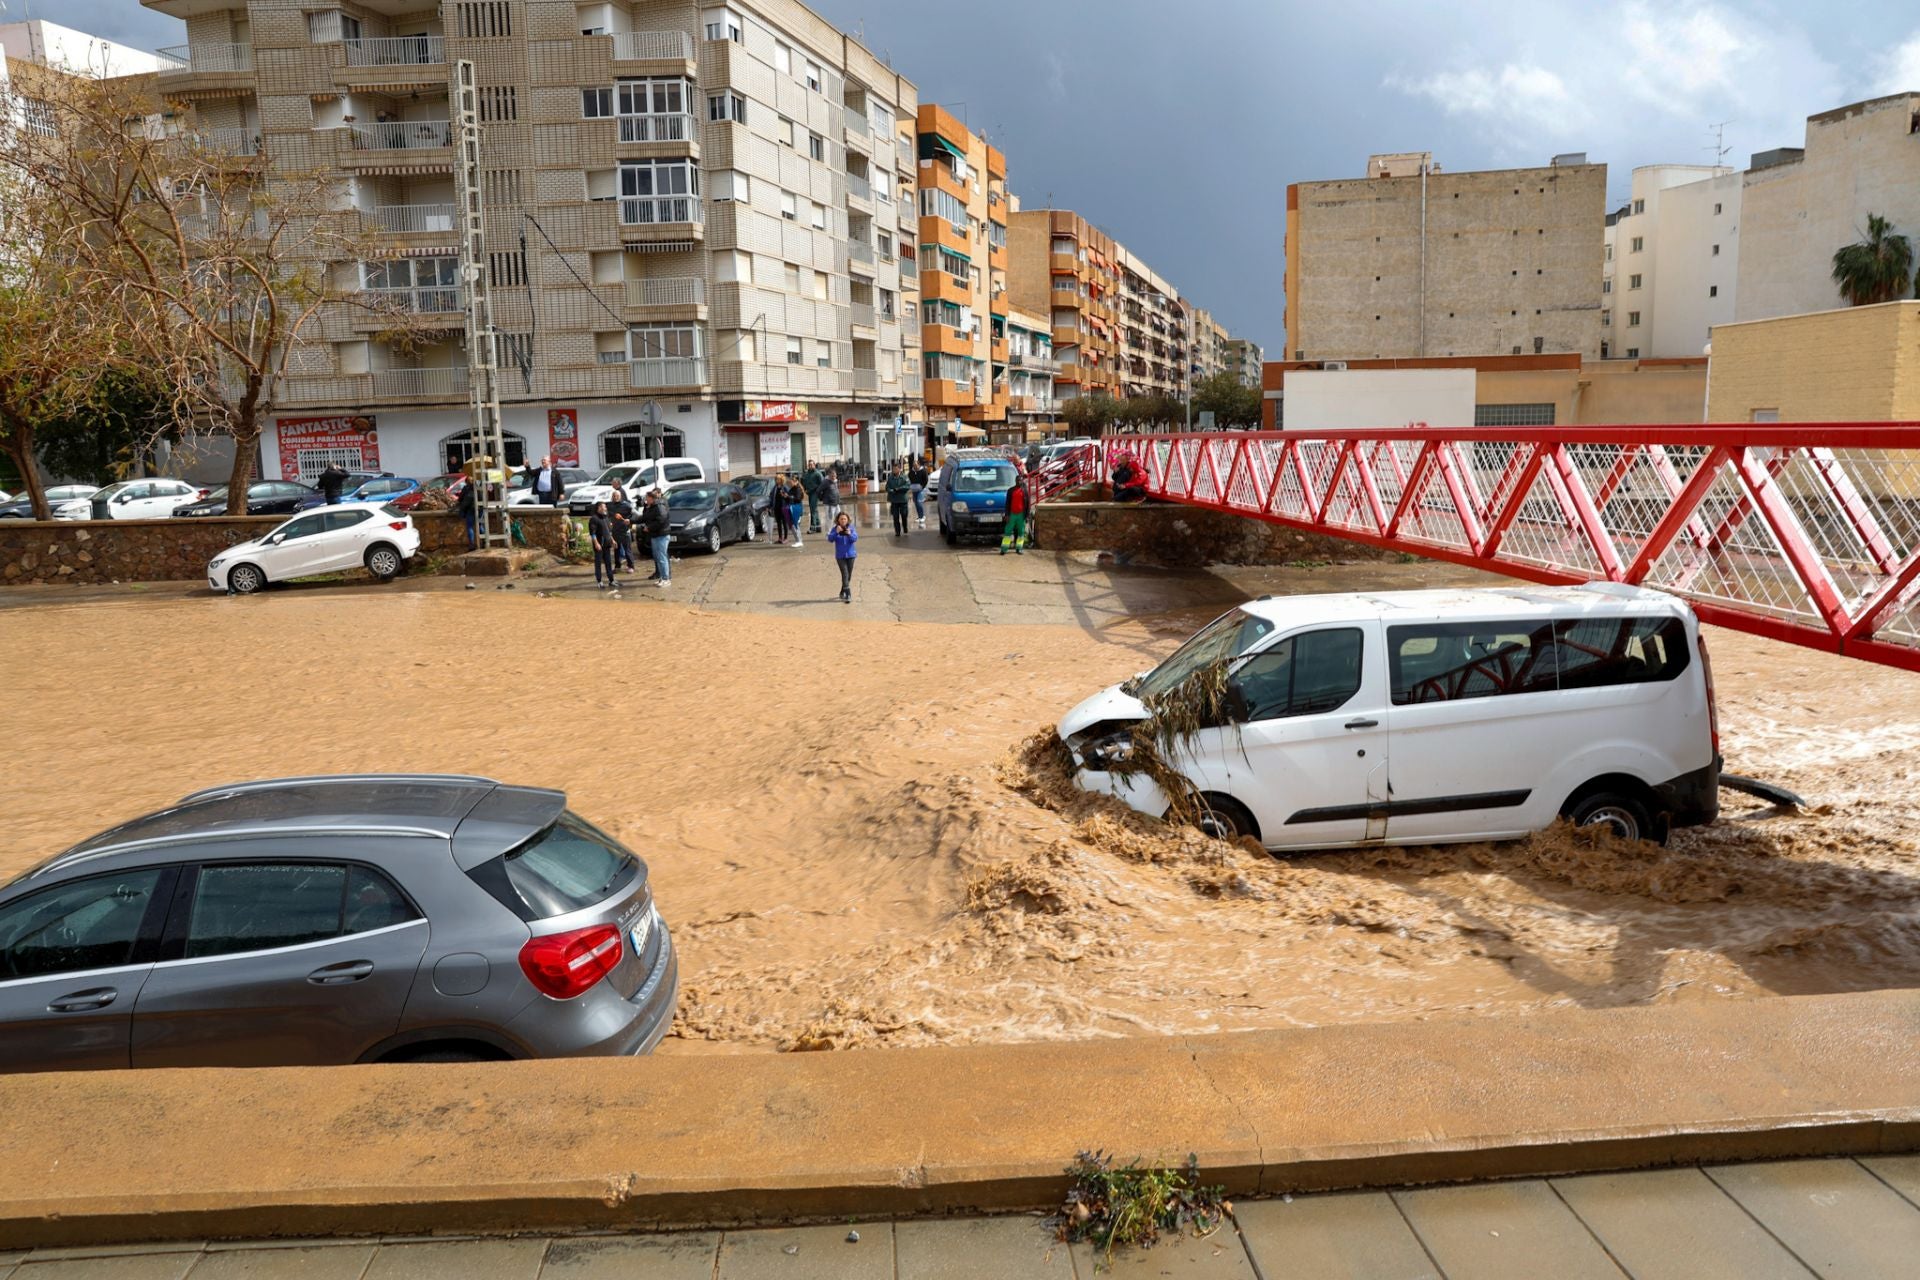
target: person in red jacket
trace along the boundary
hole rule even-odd
[[[1007,512],[1004,523],[1001,550],[1003,556],[1010,548],[1017,554],[1024,554],[1024,547],[1032,541],[1028,535],[1028,515],[1029,499],[1022,479],[1017,477],[1007,492]]]

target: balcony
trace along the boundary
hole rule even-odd
[[[879,387],[878,369],[856,368],[852,370],[853,376],[853,387],[856,392],[877,392]]]
[[[341,42],[346,54],[346,65],[350,67],[405,67],[444,64],[446,60],[443,37],[435,35],[416,35],[393,38],[346,39]]]
[[[391,234],[450,233],[454,230],[457,206],[451,203],[439,204],[378,206],[372,209],[363,211],[363,219],[374,228]]]
[[[621,197],[619,217],[622,227],[646,227],[660,225],[704,224],[704,205],[699,197],[687,195],[673,196]]]
[[[870,127],[865,110],[849,107],[845,109],[844,119],[845,129],[850,134],[856,134],[863,138],[871,137]]]
[[[1057,362],[1050,357],[1029,352],[1025,353],[1015,352],[1010,357],[1010,363],[1012,367],[1050,373],[1059,367]]]
[[[853,302],[851,306],[852,315],[851,323],[856,326],[861,326],[871,329],[876,327],[876,315],[874,305],[870,303]]]
[[[624,143],[683,143],[695,137],[695,118],[690,114],[650,114],[624,115],[619,117],[619,142]]]
[[[871,205],[872,200],[872,188],[867,178],[851,173],[846,174],[847,191],[850,198],[856,198]]]
[[[648,357],[630,360],[630,385],[637,389],[692,388],[703,386],[707,383],[707,362],[704,358],[690,357]]]
[[[902,381],[904,394],[910,397],[917,397],[922,393],[923,379],[921,372],[916,369],[909,369],[903,372]]]
[[[615,62],[678,62],[691,63],[695,61],[695,50],[692,36],[683,30],[622,32],[612,35],[612,57]]]
[[[853,239],[848,242],[849,256],[851,261],[864,264],[870,267],[874,261],[874,250],[872,244],[862,239]]]
[[[905,137],[896,137],[897,164],[899,168],[909,173],[917,172],[917,160],[914,143]]]
[[[899,264],[899,271],[903,280],[917,281],[919,272],[918,273],[917,259],[909,257],[901,257]]]
[[[625,280],[625,306],[631,309],[668,307],[695,308],[706,304],[705,279],[700,277],[659,277]]]
[[[427,286],[421,287],[361,290],[360,297],[368,314],[356,318],[379,322],[382,316],[407,315],[432,315],[460,313],[465,311],[464,291],[456,286]]]
[[[465,395],[469,387],[468,368],[461,366],[454,367],[377,369],[372,372],[373,393],[377,397],[415,397]]]
[[[193,43],[158,50],[159,55],[180,64],[162,68],[158,74],[164,80],[170,83],[177,77],[209,75],[248,75],[253,71],[253,52],[251,44],[211,43]]]
[[[443,149],[451,147],[451,121],[442,119],[356,124],[350,127],[353,149],[361,151]]]
[[[256,129],[237,127],[195,129],[188,136],[204,151],[215,155],[237,157],[252,157],[260,154],[261,138]]]

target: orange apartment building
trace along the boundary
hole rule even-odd
[[[924,401],[929,422],[946,433],[976,439],[1005,432],[1008,412],[1008,228],[1005,157],[937,104],[922,104],[916,119],[920,212],[918,245]]]
[[[1050,317],[1052,341],[1058,368],[1055,374],[1056,397],[1061,403],[1085,395],[1101,394],[1115,398],[1126,396],[1121,377],[1118,308],[1122,267],[1120,246],[1075,212],[1039,208],[1014,212],[1008,221],[1012,260],[1012,302],[1019,310]]]

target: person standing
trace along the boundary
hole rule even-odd
[[[461,484],[456,501],[457,507],[463,519],[469,550],[477,550],[477,486],[473,481],[469,480]]]
[[[821,531],[818,491],[822,474],[817,462],[810,462],[802,477],[802,484],[808,501],[810,517],[807,531],[817,533]]]
[[[779,498],[787,507],[793,532],[793,547],[797,549],[802,547],[801,525],[806,503],[806,494],[800,481],[789,475],[786,485]]]
[[[563,500],[564,491],[559,472],[553,467],[551,456],[542,456],[537,470],[533,470],[532,488],[534,505],[557,506]]]
[[[841,603],[850,603],[850,587],[857,554],[858,531],[853,526],[850,516],[844,512],[837,512],[827,537],[833,546],[836,564],[839,571],[841,587],[839,597]]]
[[[671,579],[669,518],[661,490],[650,490],[641,517],[641,528],[649,539],[654,568],[653,580],[657,588],[665,589],[670,586]]]
[[[841,498],[839,482],[832,470],[821,472],[818,484],[817,493],[820,508],[826,522],[830,527],[841,512]]]
[[[349,473],[331,461],[318,477],[318,484],[324,499],[325,505],[335,505],[339,503],[343,485]]]
[[[593,553],[596,588],[611,588],[614,584],[614,533],[607,502],[601,501],[596,503],[588,522],[588,531]]]
[[[1017,554],[1024,554],[1023,547],[1028,542],[1027,529],[1028,496],[1023,482],[1017,477],[1006,494],[1007,509],[1000,552],[1004,556],[1011,547]]]
[[[775,475],[769,494],[769,513],[773,518],[777,543],[784,543],[788,541],[788,512],[785,494],[785,476]]]
[[[908,474],[911,496],[917,523],[919,529],[925,530],[925,520],[924,499],[930,476],[928,469],[923,459],[916,457],[909,466]]]
[[[907,518],[908,503],[911,492],[911,485],[900,463],[896,462],[891,468],[886,481],[886,490],[895,536],[904,537],[908,535]]]
[[[612,496],[607,505],[614,538],[613,552],[615,570],[624,561],[626,569],[631,573],[636,567],[632,543],[634,534],[634,510],[621,485],[616,483],[612,488]]]

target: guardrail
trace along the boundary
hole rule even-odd
[[[451,203],[420,205],[392,205],[378,206],[365,212],[366,219],[379,229],[394,233],[450,232],[454,229],[457,206]]]
[[[395,397],[464,393],[469,389],[468,369],[462,365],[453,367],[376,369],[372,373],[374,395]]]
[[[704,224],[704,207],[700,198],[693,196],[656,196],[652,197],[620,197],[620,223],[630,226],[665,224]]]
[[[623,143],[664,142],[684,142],[694,136],[695,118],[689,113],[645,114],[629,114],[619,116],[619,140]]]
[[[661,357],[648,357],[630,360],[630,385],[636,388],[694,387],[704,385],[707,380],[707,361],[703,358]]]
[[[692,37],[683,30],[613,33],[613,56],[614,61],[693,61],[695,56]]]
[[[865,178],[849,172],[846,176],[848,195],[872,203],[872,190],[869,181]]]
[[[675,306],[689,306],[705,304],[705,279],[698,277],[659,277],[625,281],[625,304],[630,307]]]
[[[348,39],[341,42],[345,49],[347,65],[357,67],[380,66],[429,65],[445,63],[444,38],[437,35],[417,35],[404,37]]]
[[[196,43],[157,50],[159,54],[174,61],[180,65],[160,68],[160,74],[221,73],[244,73],[253,71],[253,52],[251,44],[239,43]]]
[[[396,312],[411,314],[440,314],[462,311],[465,307],[463,290],[454,286],[429,286],[362,290],[362,296],[370,310]]]
[[[451,147],[451,122],[447,120],[419,120],[352,125],[349,129],[356,150],[388,150],[442,148]]]

